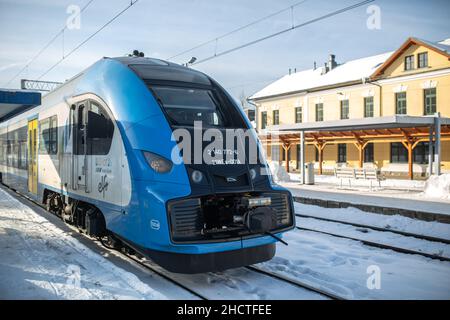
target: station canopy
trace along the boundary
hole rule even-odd
[[[4,121],[18,114],[26,111],[32,108],[41,104],[41,93],[32,91],[21,90],[5,89],[0,89],[0,122]]]
[[[330,121],[310,122],[271,126],[259,135],[263,143],[282,145],[287,157],[291,145],[305,143],[314,145],[319,153],[319,174],[322,174],[322,168],[323,150],[326,145],[342,143],[353,143],[359,151],[359,167],[363,166],[364,150],[368,143],[381,142],[401,142],[408,151],[409,177],[413,177],[413,167],[412,150],[421,142],[437,143],[439,146],[441,140],[450,140],[450,118],[442,117],[437,115],[430,116],[419,116],[399,115],[367,118]],[[440,147],[435,150],[436,171],[440,172]],[[300,133],[304,133],[302,142]],[[285,168],[289,170],[288,161]]]

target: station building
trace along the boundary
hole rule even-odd
[[[340,64],[334,55],[330,55],[329,61],[322,66],[289,74],[263,88],[248,99],[256,105],[257,129],[270,160],[279,162],[291,173],[300,169],[301,148],[299,131],[304,133],[304,162],[314,162],[315,171],[321,174],[332,173],[338,166],[378,168],[387,176],[411,178],[423,178],[435,171],[450,172],[450,39],[438,42],[432,42],[416,38],[408,38],[397,50]],[[276,133],[276,139],[269,135]],[[431,147],[439,143],[439,148]]]

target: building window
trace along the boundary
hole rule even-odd
[[[373,117],[374,115],[374,102],[373,97],[365,97],[364,100],[364,117]]]
[[[262,112],[261,113],[261,129],[265,129],[267,125],[267,113],[268,112],[264,111]]]
[[[271,160],[279,162],[280,160],[280,146],[278,145],[272,145],[271,152]]]
[[[57,154],[57,115],[50,117],[40,121],[40,126],[39,149],[39,154],[46,154],[53,155]]]
[[[405,57],[404,68],[405,71],[412,70],[414,69],[414,56],[412,55]]]
[[[341,119],[349,119],[349,100],[341,100],[340,103],[340,109]]]
[[[396,114],[407,114],[407,107],[406,96],[406,92],[399,92],[395,94],[396,102]]]
[[[427,142],[421,142],[414,148],[413,153],[413,159],[414,163],[423,164],[428,164],[429,156],[429,143]]]
[[[323,103],[319,103],[315,105],[315,115],[316,121],[323,121]]]
[[[407,163],[408,161],[408,154],[407,150],[403,145],[402,143],[398,142],[394,143],[391,143],[391,147],[390,162],[393,163]]]
[[[279,110],[273,110],[273,125],[278,125],[279,123]]]
[[[346,161],[347,149],[347,145],[345,144],[338,144],[338,163],[346,163],[347,159]]]
[[[295,110],[295,122],[297,123],[301,123],[302,121],[302,107],[296,107]]]
[[[424,89],[424,114],[427,115],[432,115],[437,112],[436,111],[436,88],[432,88],[428,89]]]
[[[423,68],[428,67],[428,54],[427,52],[423,52],[418,54],[418,68]]]
[[[314,147],[315,153],[315,162],[319,162],[319,152],[317,147]]]
[[[374,144],[372,143],[368,143],[364,150],[364,162],[367,163],[373,163],[374,161]]]
[[[255,110],[249,109],[247,110],[247,114],[249,121],[255,121]]]
[[[297,166],[296,164],[297,169],[300,169],[300,165],[301,151],[301,145],[299,144],[297,145],[296,146],[297,162]]]

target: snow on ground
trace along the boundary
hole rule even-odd
[[[271,171],[272,175],[273,178],[275,182],[286,182],[290,181],[290,177],[289,173],[287,173],[286,169],[277,162],[269,161],[268,163],[270,171]]]
[[[104,257],[96,253],[29,207],[24,205],[0,188],[0,299],[162,299],[166,298],[177,299],[190,299],[194,297],[176,292],[185,289],[174,290],[172,285],[163,280],[163,284],[149,286],[133,274],[116,266]],[[211,299],[323,299],[324,297],[316,293],[282,282],[275,284],[273,279],[250,270],[241,268],[219,272],[194,275],[171,274],[158,266],[160,270]],[[114,251],[109,254],[108,259],[121,256]],[[80,280],[80,286],[76,285],[76,280]],[[152,284],[157,280],[152,278]]]
[[[99,254],[95,253],[68,234],[11,196],[6,191],[0,189],[0,299],[166,299],[167,297],[140,281],[136,276],[117,267]]]
[[[424,189],[426,182],[425,180],[416,180],[394,179],[387,179],[380,182],[382,187],[382,188],[410,190],[414,190],[421,191]],[[329,184],[335,186],[340,185],[340,178],[337,178],[333,175],[319,175],[315,174],[315,182],[319,184]],[[365,180],[361,179],[352,179],[351,184],[354,187],[361,187],[370,188],[370,181]],[[296,173],[289,173],[291,181],[301,181],[301,175]],[[348,182],[346,178],[343,181],[343,186],[348,186]],[[372,182],[373,187],[378,187],[377,182]]]
[[[186,286],[192,288],[203,295],[211,299],[230,299],[245,300],[249,299],[254,300],[277,300],[281,299],[286,300],[323,300],[325,297],[310,290],[299,288],[286,282],[280,281],[245,268],[228,269],[222,272],[213,272],[189,275],[183,274],[170,274],[170,276]],[[159,267],[160,271],[164,269]]]
[[[450,200],[439,199],[424,197],[422,191],[385,188],[371,190],[363,187],[359,188],[340,188],[332,184],[328,184],[302,185],[297,182],[281,182],[280,184],[290,190],[294,196],[334,201],[377,206],[392,208],[406,209],[408,210],[450,215]]]
[[[450,174],[443,174],[439,176],[435,175],[429,177],[426,183],[424,193],[425,196],[433,198],[450,199]]]
[[[356,208],[349,207],[347,208],[325,208],[312,205],[301,204],[296,202],[294,205],[296,213],[318,217],[326,218],[346,222],[350,222],[378,227],[386,228],[394,230],[429,236],[446,239],[450,240],[450,224],[441,223],[433,221],[426,221],[413,219],[398,215],[384,215],[362,211]]]
[[[276,257],[270,261],[259,265],[264,268],[310,284],[349,299],[450,299],[450,263],[430,259],[417,255],[404,254],[366,246],[360,242],[301,230],[296,230],[286,234],[284,239],[289,243],[288,247],[278,243]],[[379,289],[366,285],[371,278],[373,270],[380,270],[380,285]]]
[[[113,254],[106,258],[96,253],[73,236],[0,189],[0,299],[151,299],[180,298],[162,287],[168,283],[164,282],[158,286],[150,285],[135,273],[129,272],[112,263]],[[258,265],[290,277],[295,278],[347,298],[360,299],[450,299],[450,263],[366,246],[357,241],[338,238],[313,232],[296,230],[287,233],[285,237],[290,246],[277,245],[278,252],[273,260]],[[323,298],[312,292],[294,287],[243,268],[221,272],[192,275],[171,275],[210,298],[223,299],[314,299]],[[434,222],[410,221],[403,217],[382,216],[359,212],[355,209],[328,209],[298,204],[295,208],[303,213],[328,214],[346,216],[370,225],[377,217],[380,224],[389,223],[392,227],[411,232],[421,231],[438,237],[449,230]],[[368,270],[372,265],[381,271],[381,289],[368,289],[367,282],[369,277]],[[330,228],[324,223],[323,227]]]
[[[332,222],[322,221],[311,218],[303,218],[297,217],[296,220],[297,226],[309,229],[330,233],[337,235],[358,239],[391,246],[399,248],[417,251],[450,259],[450,245],[443,243],[435,242],[419,239],[412,237],[408,237],[390,232],[387,232],[372,230],[365,228],[356,227],[349,225]]]

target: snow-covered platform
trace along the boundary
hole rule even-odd
[[[111,255],[106,250],[93,250],[97,245],[71,229],[55,216],[49,214],[45,217],[38,213],[39,207],[32,209],[11,195],[4,187],[0,187],[0,300],[7,299],[138,299],[192,299],[192,296],[160,279],[149,275],[143,271]],[[46,212],[41,208],[42,213]]]
[[[182,288],[167,281],[155,274],[151,274],[83,236],[43,209],[20,198],[10,191],[0,186],[0,299],[192,299],[196,298]],[[308,231],[296,230],[287,233],[285,239],[290,246],[277,245],[277,253],[273,260],[258,265],[259,267],[348,299],[450,299],[450,263],[424,257],[418,254],[407,254],[365,246],[361,242]],[[306,289],[300,289],[243,268],[238,268],[222,272],[191,275],[172,275],[181,283],[200,292],[210,299],[319,299],[317,293]],[[344,216],[351,221],[373,225],[390,225],[393,229],[448,238],[449,225],[436,222],[426,222],[400,217],[385,216],[381,219],[375,215],[363,213],[356,209],[328,209],[318,212],[315,206],[296,204],[296,211],[318,216],[322,214],[328,217]],[[450,252],[447,245],[412,241],[406,237],[399,239],[385,233],[369,232],[362,235],[390,243],[395,241],[407,247],[419,247],[429,251],[443,250],[443,254]],[[302,218],[301,225],[308,223],[310,227],[326,228],[337,233],[357,232],[340,224],[312,226],[314,220]],[[379,286],[371,287],[369,282],[375,269],[379,271]]]
[[[350,206],[358,208],[365,211],[390,215],[397,214],[417,219],[429,221],[437,221],[446,223],[450,223],[450,199],[432,198],[428,196],[423,192],[425,183],[422,181],[407,181],[403,180],[391,181],[382,181],[382,188],[358,185],[350,187],[344,182],[342,187],[331,177],[318,177],[317,183],[313,185],[302,185],[293,177],[293,181],[289,182],[281,182],[280,184],[288,188],[293,194],[296,200],[303,203],[318,205],[324,207],[346,207]]]

